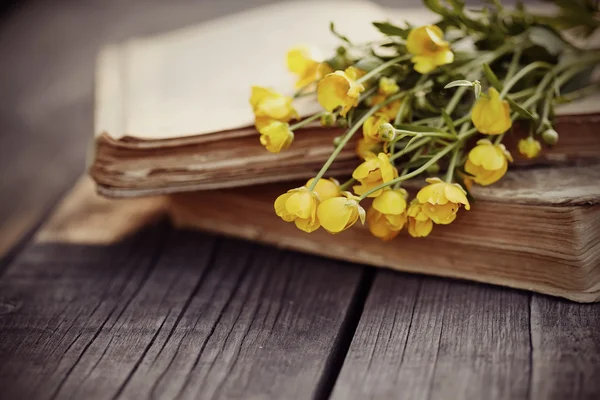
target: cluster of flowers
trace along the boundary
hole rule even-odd
[[[274,204],[276,214],[306,232],[312,232],[322,227],[332,235],[346,230],[358,221],[367,222],[370,232],[381,240],[392,240],[405,226],[412,237],[424,237],[431,234],[434,224],[449,224],[454,221],[460,208],[470,209],[467,190],[475,183],[483,186],[495,183],[504,176],[512,157],[501,141],[517,117],[529,118],[532,124],[530,135],[518,142],[519,153],[528,158],[537,157],[543,145],[533,135],[537,132],[547,144],[552,145],[559,139],[550,122],[550,108],[556,98],[546,94],[551,84],[558,87],[574,74],[561,78],[560,72],[571,71],[567,68],[537,61],[519,70],[519,60],[524,49],[533,44],[512,41],[457,66],[465,78],[446,83],[445,88],[458,88],[437,117],[415,119],[410,115],[414,102],[427,102],[423,93],[430,93],[437,77],[453,76],[448,72],[435,75],[440,69],[455,63],[455,53],[441,28],[433,24],[410,29],[394,57],[371,66],[357,62],[339,69],[334,69],[335,62],[325,61],[315,55],[315,51],[306,47],[293,48],[287,56],[289,70],[298,76],[296,97],[313,93],[324,111],[291,125],[299,116],[293,105],[293,98],[263,87],[253,86],[250,102],[254,112],[261,143],[268,151],[277,153],[286,149],[293,143],[295,130],[319,119],[322,125],[348,127],[346,134],[336,139],[336,148],[319,173],[304,186],[290,190],[277,198]],[[357,140],[356,153],[363,161],[354,171],[350,180],[341,185],[334,179],[324,179],[324,174],[341,150],[362,126],[362,137]],[[441,159],[446,161],[446,178],[429,177],[413,199],[409,201],[407,191],[400,186],[402,182],[424,173],[437,173]],[[537,80],[533,87],[523,87],[519,93],[509,93],[512,87],[537,69],[541,69],[553,78]],[[501,83],[487,64],[512,53],[510,65]],[[402,74],[395,73],[407,64],[421,77],[402,90]],[[468,90],[473,90],[473,99],[459,117],[450,118]],[[479,78],[483,73],[490,87],[482,94]],[[484,136],[466,153],[466,148],[477,134]],[[367,212],[361,205],[366,199],[373,199]],[[335,57],[344,59],[345,52],[340,50]],[[543,110],[541,115],[535,111],[541,103]],[[397,166],[401,161],[404,168],[399,172]],[[347,190],[352,184],[353,193]],[[526,99],[521,105],[516,101]]]

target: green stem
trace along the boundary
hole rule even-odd
[[[295,124],[290,126],[289,128],[292,132],[293,131],[304,126],[313,121],[320,118],[324,115],[327,114],[327,110],[322,112],[318,113],[304,119]]]
[[[410,59],[413,56],[409,54],[410,55],[403,55],[390,60],[382,64],[370,71],[366,74],[358,79],[357,79],[356,83],[361,83],[365,82],[380,72],[400,62]]]
[[[461,149],[457,148],[453,151],[453,154],[449,164],[445,179],[446,182],[451,183],[453,179],[454,171],[455,170],[458,159],[459,158],[460,150]]]
[[[364,123],[369,117],[377,112],[381,108],[403,96],[403,92],[390,97],[385,101],[373,107],[364,114],[348,131],[334,150],[315,178],[308,190],[312,191],[317,183],[323,176],[338,155],[355,133]]]
[[[548,68],[548,69],[552,68],[552,65],[545,62],[537,61],[531,63],[520,70],[515,74],[512,78],[505,82],[504,86],[500,94],[500,98],[504,98],[515,84],[526,75],[536,69],[541,68]]]
[[[422,146],[423,146],[428,143],[433,139],[431,138],[423,138],[425,139],[418,140],[409,146],[406,146],[401,152],[394,154],[395,155],[389,159],[392,161]]]
[[[506,74],[505,81],[509,80],[513,77],[516,72],[520,59],[522,52],[522,48],[518,47],[513,55],[512,59]]]
[[[401,105],[396,115],[394,120],[393,125],[397,125],[401,123],[402,117],[405,113],[405,111],[412,99],[413,94],[409,94],[404,101],[402,101]]]
[[[501,133],[503,134],[498,135],[495,140],[494,143],[496,145],[497,145],[501,144],[504,137],[505,133]]]
[[[357,181],[353,178],[351,178],[345,182],[341,185],[340,186],[340,190],[342,191],[346,191],[352,184],[356,182]]]
[[[416,132],[398,129],[395,129],[395,132],[400,134],[402,138],[405,137],[436,137],[449,139],[454,141],[457,137],[453,135],[448,133],[438,132]]]

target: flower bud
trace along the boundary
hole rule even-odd
[[[542,134],[542,138],[546,144],[550,145],[554,145],[558,142],[559,136],[557,132],[553,129],[546,129]]]
[[[431,175],[436,175],[440,170],[440,166],[437,164],[439,163],[434,163],[427,168],[427,173]]]
[[[332,113],[327,113],[322,116],[321,117],[320,121],[322,126],[327,127],[331,127],[335,125],[336,121],[336,117],[337,116]]]
[[[341,118],[341,117],[337,119],[337,126],[342,128],[346,128],[348,126],[348,122],[346,118]]]
[[[335,147],[339,146],[339,145],[341,142],[343,138],[343,136],[338,136],[333,139],[333,146]]]
[[[393,141],[396,136],[396,131],[394,127],[389,123],[384,123],[379,126],[377,134],[383,141]]]

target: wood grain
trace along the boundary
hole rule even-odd
[[[539,400],[580,399],[597,399],[600,392],[600,310],[599,304],[589,305],[577,305],[540,296],[533,296],[531,303],[532,376],[531,381],[531,399]]]
[[[579,305],[534,294],[530,295],[512,290],[436,279],[413,277],[386,271],[378,273],[366,303],[353,340],[333,392],[332,399],[516,399],[596,399],[599,392],[600,344],[597,333],[600,326],[600,305]]]
[[[356,306],[353,301],[361,286],[363,268],[339,262],[263,247],[247,242],[214,237],[196,232],[174,230],[159,219],[162,212],[160,199],[108,201],[95,194],[89,181],[85,180],[64,200],[36,238],[11,264],[0,281],[0,383],[3,398],[49,399],[54,398],[108,399],[113,398],[153,398],[228,399],[239,398],[310,399],[328,390],[338,367],[338,350]]]

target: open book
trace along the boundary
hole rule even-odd
[[[240,186],[313,177],[333,149],[332,141],[341,131],[314,125],[297,131],[293,147],[280,154],[269,154],[259,143],[252,112],[248,102],[251,84],[266,86],[288,95],[294,90],[294,77],[286,70],[285,57],[287,50],[300,43],[319,47],[326,54],[332,54],[339,41],[328,29],[332,20],[337,29],[353,41],[362,42],[377,39],[380,34],[372,25],[371,21],[411,22],[419,25],[434,22],[436,17],[425,9],[389,10],[365,1],[327,1],[286,2],[253,10],[168,34],[131,40],[105,48],[99,58],[97,73],[95,137],[90,172],[100,193],[114,198]],[[600,135],[594,134],[592,124],[600,119],[600,97],[562,106],[556,127],[560,134],[560,144],[542,153],[536,163],[556,163],[600,158]],[[358,163],[352,141],[338,158],[328,173],[339,176],[351,172]],[[302,116],[321,110],[315,99],[303,98],[294,104]],[[518,163],[532,162],[518,157],[513,145],[512,149]]]

